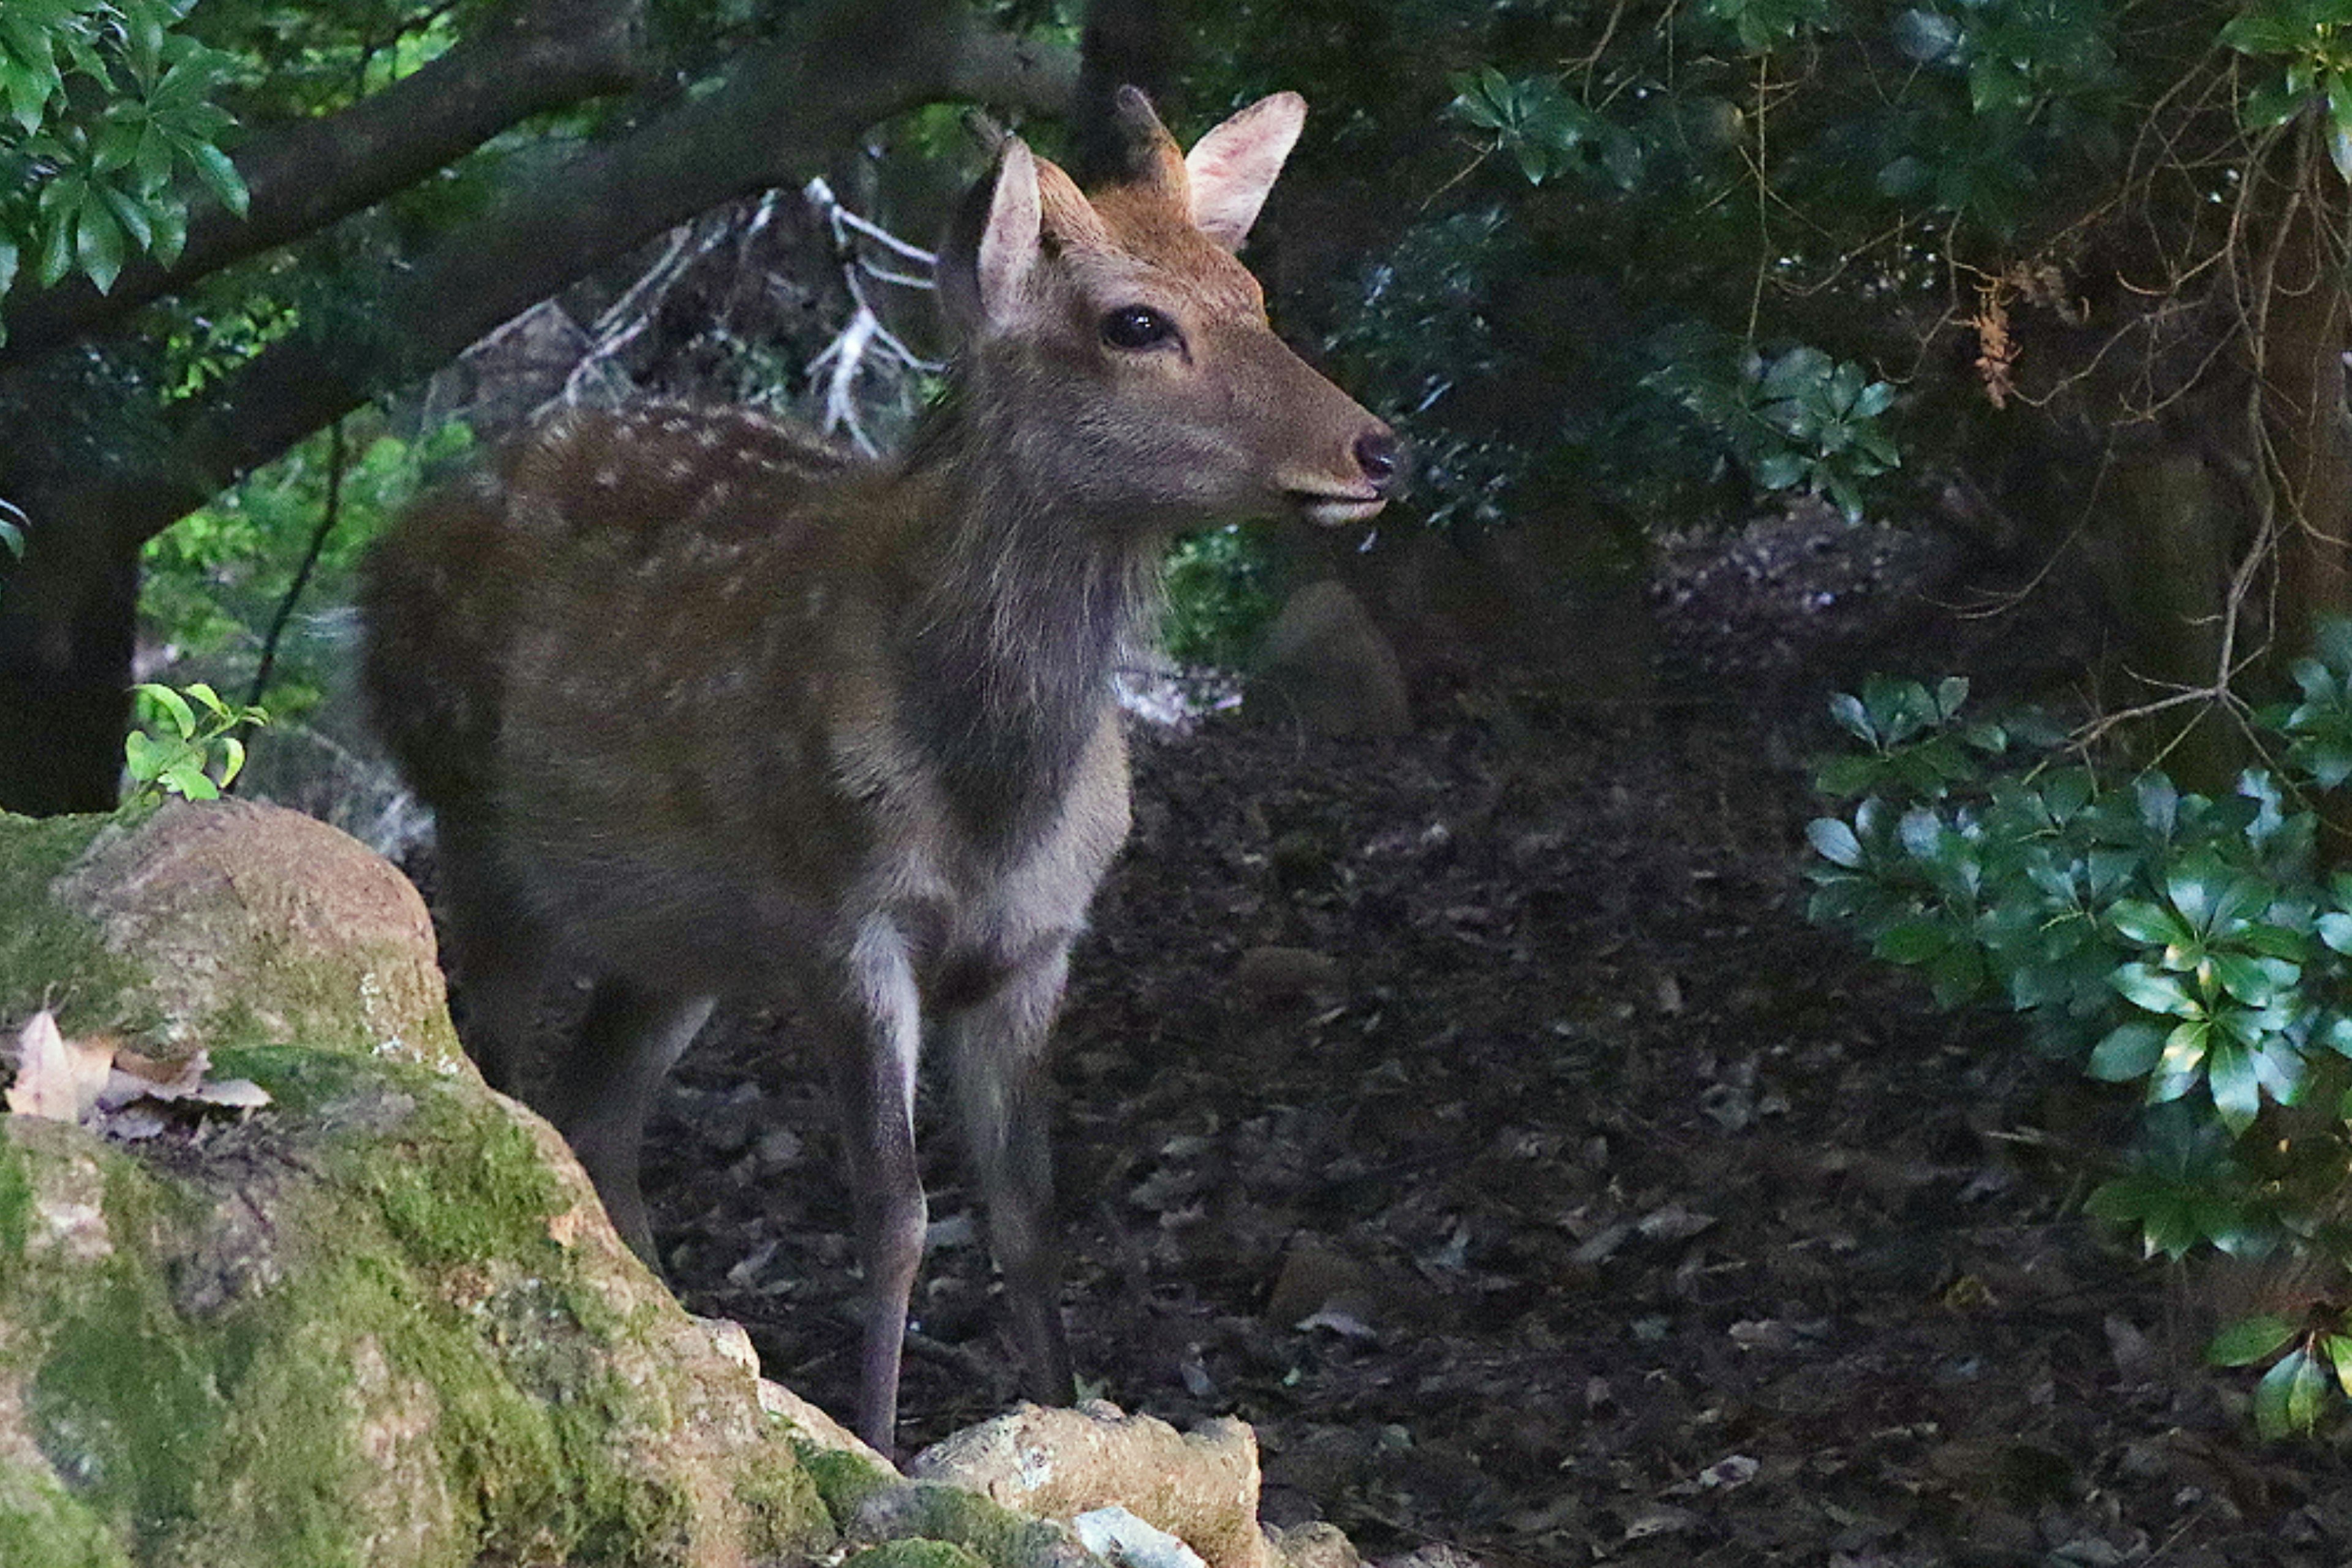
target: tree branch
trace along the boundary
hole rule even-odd
[[[866,126],[927,102],[961,99],[1050,112],[1066,104],[1077,68],[1071,51],[1019,40],[980,21],[961,3],[878,4],[874,0],[835,0],[788,38],[742,56],[719,89],[674,107],[620,141],[583,150],[560,167],[513,172],[487,216],[448,234],[393,282],[374,317],[381,331],[309,334],[268,349],[184,416],[167,464],[147,483],[125,487],[111,529],[124,542],[150,538],[245,473],[358,405],[380,386],[431,371],[501,322],[672,226],[719,204],[778,184],[796,184]]]
[[[209,199],[192,216],[185,247],[168,268],[145,256],[127,264],[110,292],[102,295],[79,274],[48,289],[20,292],[6,310],[7,339],[0,347],[0,367],[30,363],[78,337],[238,260],[312,232],[396,193],[535,113],[641,87],[652,71],[642,40],[643,0],[521,0],[476,36],[405,78],[333,115],[278,124],[237,152],[236,162],[251,195],[247,216],[240,220]]]

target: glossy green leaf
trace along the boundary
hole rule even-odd
[[[110,291],[125,258],[125,237],[123,229],[100,194],[89,193],[76,218],[75,251],[79,268],[102,295]]]
[[[1808,824],[1807,837],[1816,852],[1834,864],[1851,868],[1860,868],[1864,862],[1864,850],[1852,827],[1843,821],[1835,818],[1819,818]]]
[[[2305,1350],[2290,1350],[2261,1380],[2255,1392],[2254,1405],[2258,1431],[2266,1439],[2274,1440],[2292,1434],[2309,1431],[2316,1422],[2321,1394],[2325,1385],[2323,1371]]]
[[[2146,1021],[2132,1021],[2111,1031],[2094,1050],[2087,1068],[2092,1077],[2106,1081],[2124,1081],[2144,1077],[2157,1067],[2168,1032],[2160,1026]]]
[[[2213,1042],[2207,1058],[2207,1078],[2217,1111],[2232,1133],[2242,1133],[2259,1115],[2261,1101],[2260,1087],[2250,1052],[2243,1045],[2230,1041]]]
[[[194,710],[186,698],[171,687],[158,683],[141,683],[135,689],[163,710],[182,740],[195,736],[197,726]]]
[[[2151,1012],[2186,1017],[2199,1010],[2199,1004],[2191,997],[2178,978],[2141,963],[2130,963],[2116,968],[2110,980],[2115,988],[2135,1005]]]
[[[200,177],[227,209],[235,216],[244,218],[248,209],[249,195],[246,184],[226,154],[207,142],[197,142],[184,149]]]
[[[2268,1314],[2242,1319],[2227,1326],[2215,1336],[2206,1348],[2205,1358],[2210,1364],[2229,1367],[2245,1366],[2266,1360],[2285,1346],[2296,1332],[2297,1325],[2284,1318]]]

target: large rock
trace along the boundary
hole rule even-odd
[[[1342,584],[1326,578],[1305,584],[1288,599],[1266,634],[1248,697],[1247,710],[1263,719],[1295,721],[1313,733],[1328,736],[1382,737],[1410,732],[1412,721],[1406,686],[1394,648],[1356,596]]]
[[[232,1568],[514,1563],[730,1564],[803,1559],[831,1546],[838,1532],[804,1455],[840,1475],[879,1467],[762,1405],[759,1379],[680,1308],[618,1243],[578,1168],[546,1124],[486,1089],[455,1048],[421,900],[392,868],[333,829],[266,806],[173,805],[138,822],[0,817],[0,1030],[53,1005],[70,1039],[125,1042],[159,1057],[208,1051],[215,1074],[255,1079],[275,1100],[258,1112],[189,1114],[134,1142],[32,1115],[0,1116],[0,1561],[12,1568],[139,1563]]]

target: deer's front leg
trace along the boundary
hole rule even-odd
[[[985,1199],[990,1246],[1004,1279],[1030,1396],[1045,1404],[1069,1405],[1075,1401],[1074,1378],[1059,1301],[1059,1260],[1054,1214],[1050,1116],[1045,1069],[1048,1038],[1067,976],[1067,942],[1058,941],[1021,960],[986,996],[957,1012],[948,1023],[947,1040],[963,1140]]]
[[[840,1110],[859,1251],[868,1291],[856,1425],[859,1436],[885,1454],[893,1454],[898,1384],[909,1300],[923,1247],[927,1211],[916,1155],[912,1112],[920,1026],[918,988],[905,937],[894,921],[878,915],[866,917],[850,947],[839,1004],[843,1036],[828,1058]]]

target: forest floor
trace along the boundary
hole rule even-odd
[[[1217,721],[1183,738],[1139,738],[1137,834],[1098,899],[1059,1036],[1057,1151],[1068,1262],[1066,1310],[1087,1391],[1180,1424],[1234,1413],[1257,1429],[1272,1521],[1328,1518],[1374,1557],[1448,1543],[1491,1563],[2340,1567],[2352,1560],[2352,1468],[2336,1449],[2253,1441],[2243,1376],[2200,1366],[2210,1296],[2138,1259],[2077,1211],[2117,1114],[1995,1014],[1937,1015],[1918,987],[1803,918],[1804,784],[1744,705],[1688,708],[1644,723],[1591,721],[1532,702],[1457,711],[1402,741],[1345,743]],[[723,1015],[677,1072],[649,1140],[647,1186],[667,1268],[691,1310],[744,1322],[772,1374],[845,1416],[855,1396],[856,1274],[822,1079],[787,1017]],[[942,1101],[928,1083],[920,1113],[934,1227],[905,1381],[902,1439],[913,1447],[1014,1399],[1018,1375]]]

